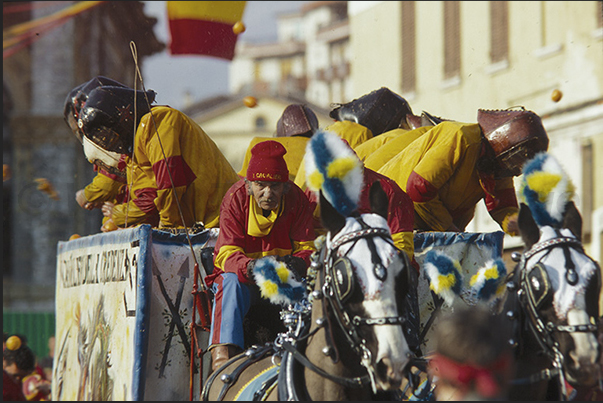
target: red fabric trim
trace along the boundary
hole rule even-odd
[[[502,189],[497,191],[498,200],[499,202],[497,207],[499,208],[514,207],[518,207],[518,203],[517,201],[515,189],[511,188],[506,189]]]
[[[222,304],[224,293],[222,292],[217,292],[215,296],[214,305],[214,312],[212,320],[212,323],[217,324],[221,323],[222,313]],[[212,341],[208,344],[216,344],[220,343],[221,338],[220,330],[221,332],[221,326],[213,326]],[[217,287],[218,291],[223,291],[223,276],[218,276],[215,280]]]
[[[175,187],[188,186],[196,179],[196,176],[181,155],[166,158],[159,161],[153,165],[153,170],[155,174],[157,186],[157,190],[169,189],[172,187],[167,168],[169,167],[169,171],[171,174]]]
[[[177,19],[168,21],[171,35],[170,51],[172,55],[181,54],[197,54],[232,60],[234,57],[237,36],[233,31],[232,24],[228,24],[219,22],[193,19]]]
[[[494,374],[499,373],[505,373],[509,370],[511,363],[510,357],[504,355],[495,362],[486,367],[467,363],[460,363],[439,354],[434,354],[430,361],[429,365],[434,371],[435,375],[456,385],[460,386],[462,390],[466,391],[474,384],[475,389],[484,397],[497,397],[501,391],[500,386],[495,379]]]
[[[113,174],[101,168],[99,169],[99,173],[113,180],[114,181],[121,183],[126,183],[126,178],[118,175]]]
[[[426,202],[434,198],[438,193],[438,189],[429,182],[414,171],[412,171],[407,181],[406,188],[406,192],[414,202],[418,203],[422,202]]]
[[[152,188],[143,188],[133,191],[137,198],[133,200],[135,204],[143,213],[147,214],[156,213],[157,211],[154,201],[157,197],[157,193],[156,189]]]

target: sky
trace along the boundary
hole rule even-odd
[[[228,73],[230,61],[206,56],[186,55],[173,56],[169,54],[169,29],[165,1],[145,1],[145,14],[159,19],[155,27],[155,34],[159,40],[166,44],[166,48],[162,53],[145,58],[143,65],[142,72],[145,88],[157,91],[157,104],[166,104],[178,109],[184,107],[188,92],[194,101],[200,101],[218,95],[227,94],[229,90],[228,83]],[[240,41],[259,43],[276,42],[277,38],[277,26],[276,19],[279,14],[299,11],[302,5],[309,1],[248,1],[242,19],[247,29],[239,37]]]

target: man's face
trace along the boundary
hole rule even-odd
[[[259,207],[265,210],[276,210],[279,206],[282,197],[286,190],[286,182],[275,182],[255,181],[250,182],[250,191]]]

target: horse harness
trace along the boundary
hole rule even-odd
[[[513,385],[526,385],[552,379],[558,377],[562,395],[567,397],[563,365],[564,356],[559,349],[559,344],[553,337],[553,332],[565,332],[569,333],[582,332],[596,332],[598,329],[597,325],[592,323],[576,325],[558,325],[550,321],[545,323],[538,311],[544,304],[552,299],[554,293],[546,269],[541,261],[554,247],[562,247],[566,262],[565,280],[572,286],[578,283],[578,275],[574,264],[570,256],[570,247],[582,253],[584,252],[581,242],[575,238],[562,236],[558,233],[557,237],[534,244],[530,249],[521,255],[515,252],[512,257],[518,264],[514,272],[510,273],[507,279],[507,289],[512,297],[512,308],[506,312],[506,316],[513,321],[515,329],[513,333],[517,339],[509,339],[509,344],[516,349],[519,345],[520,332],[519,327],[524,319],[544,353],[551,359],[552,368],[546,368],[530,376],[512,380]],[[532,268],[528,270],[527,265],[529,260],[541,252],[546,252]]]

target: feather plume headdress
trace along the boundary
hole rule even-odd
[[[262,297],[269,300],[274,304],[281,305],[286,305],[293,304],[300,301],[306,297],[306,289],[302,282],[298,281],[294,273],[288,268],[284,262],[280,262],[273,256],[267,256],[257,260],[253,268],[252,274],[257,285],[258,285]]]
[[[470,278],[468,289],[463,286],[462,268],[459,262],[438,251],[430,250],[425,256],[423,267],[431,289],[434,293],[442,298],[447,306],[452,307],[457,301],[464,300],[469,304],[478,303],[488,303],[502,295],[505,290],[504,284],[507,273],[503,258],[496,258],[489,261]]]
[[[309,189],[316,192],[321,191],[330,204],[341,214],[347,217],[357,208],[363,184],[363,164],[355,153],[343,139],[331,132],[320,130],[315,133],[307,144],[304,159],[306,174],[306,184]]]
[[[532,213],[534,219],[538,226],[559,226],[562,222],[567,203],[571,201],[574,195],[575,189],[574,185],[557,160],[551,155],[547,153],[539,153],[531,160],[527,162],[523,169],[523,177],[520,183],[519,191],[519,195],[522,202],[528,205]]]

